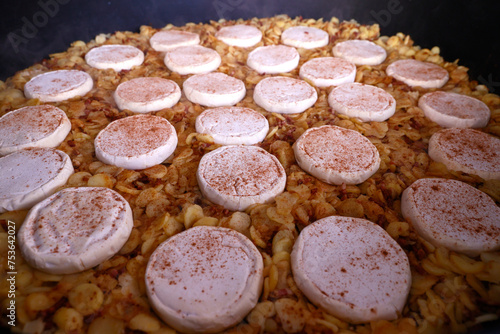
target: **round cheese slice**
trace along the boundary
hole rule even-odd
[[[142,64],[144,60],[144,53],[136,47],[129,45],[103,45],[92,49],[85,55],[85,59],[88,65],[98,69],[112,69],[116,71],[129,70],[136,66],[138,66]]]
[[[292,46],[297,48],[301,48],[310,49],[322,47],[329,43],[329,37],[328,33],[323,30],[316,28],[312,27],[300,26],[292,27],[287,29],[282,33],[281,38],[282,43],[286,45]]]
[[[296,284],[311,302],[335,316],[352,323],[361,323],[378,320],[395,320],[401,314],[411,287],[411,274],[409,261],[404,251],[390,235],[379,226],[365,219],[347,217],[331,216],[317,221],[303,229],[295,243],[291,255],[291,267]]]
[[[337,86],[346,83],[350,83],[355,81],[356,73],[356,66],[352,63],[342,58],[330,57],[318,57],[310,60],[303,64],[299,70],[299,74],[302,79],[308,80],[317,87],[322,87]]]
[[[161,52],[166,52],[171,50],[177,47],[183,46],[196,45],[200,43],[200,38],[198,34],[190,32],[185,31],[169,30],[165,30],[155,33],[150,39],[150,44],[154,50]]]
[[[221,108],[207,109],[196,118],[196,132],[203,133],[211,135],[215,143],[223,145],[252,145],[263,141],[269,130],[269,124],[266,118],[261,114],[250,108],[236,107],[219,107]]]
[[[420,98],[417,105],[422,109],[426,117],[443,127],[466,128],[476,128],[485,127],[489,121],[491,113],[487,105],[481,101],[475,98],[451,92],[437,91],[427,93]]]
[[[55,147],[59,146],[71,130],[71,123],[64,111],[51,105],[40,105],[36,106],[28,106],[9,112],[0,118],[0,155],[6,155],[21,149],[29,147]]]
[[[20,150],[0,158],[0,213],[8,211],[26,209],[30,207],[54,193],[57,189],[65,184],[74,171],[71,160],[67,154],[61,151],[50,148],[37,148],[33,147]]]
[[[245,85],[242,81],[238,79],[219,72],[212,72],[210,73],[200,74],[194,75],[185,80],[183,84],[183,91],[187,99],[191,102],[210,107],[231,106],[239,102],[245,97],[246,91]]]
[[[419,235],[433,245],[444,247],[450,250],[463,253],[470,256],[476,256],[482,252],[493,251],[500,249],[500,209],[488,195],[466,183],[455,180],[434,178],[416,180],[412,185],[403,191],[401,202],[401,208],[403,216],[410,221]]]
[[[174,81],[157,77],[143,77],[130,80],[119,84],[114,94],[115,101],[119,109],[123,110],[127,109],[133,112],[140,113],[145,113],[173,107],[178,102],[181,96],[181,91],[178,85]]]
[[[380,157],[377,148],[365,137],[356,131],[343,128],[337,126],[325,125],[317,128],[311,128],[305,131],[293,145],[296,160],[298,164],[302,169],[324,182],[339,185],[343,183],[348,184],[358,184],[363,182],[375,173],[380,168]]]
[[[202,156],[197,172],[198,184],[203,195],[213,202],[233,211],[243,211],[251,205],[257,203],[267,203],[273,201],[276,196],[284,191],[286,183],[286,172],[276,157],[258,146],[224,146]]]
[[[500,139],[491,135],[472,129],[461,129],[454,128],[441,130],[433,134],[429,140],[428,153],[433,160],[445,164],[448,169],[467,173],[477,175],[485,179],[495,179],[500,180]]]
[[[313,106],[317,100],[318,96],[316,91],[313,87],[303,80],[281,76],[263,78],[255,87],[253,97],[256,104],[270,112],[274,112],[288,114],[300,113]]]
[[[112,122],[97,135],[94,141],[96,156],[99,160],[107,164],[134,170],[145,169],[161,163],[165,160],[175,151],[178,141],[175,129],[167,120],[161,117],[152,115],[136,115],[116,120]]]
[[[292,47],[281,45],[270,45],[268,46],[264,46],[258,47],[251,52],[249,54],[247,58],[247,65],[251,68],[260,73],[273,74],[289,72],[296,68],[299,62],[300,56],[296,49]]]
[[[67,188],[60,191],[34,206],[27,215],[18,233],[18,238],[21,252],[25,260],[34,268],[53,274],[70,274],[80,272],[91,268],[101,263],[115,255],[127,241],[133,226],[133,217],[131,209],[127,201],[118,193],[110,189],[102,187],[83,187],[79,188]]]
[[[221,65],[221,57],[215,50],[198,45],[189,45],[187,46],[181,46],[167,52],[165,56],[164,61],[168,69],[181,75],[207,73],[215,70]]]
[[[423,88],[441,88],[449,80],[449,74],[445,69],[438,65],[432,63],[420,61],[413,59],[405,59],[403,60],[397,60],[389,65],[386,70],[387,75],[392,77],[410,86],[419,86]]]
[[[237,324],[254,308],[260,295],[263,278],[263,262],[261,254],[249,239],[240,233],[228,228],[202,226],[191,228],[170,238],[158,246],[151,256],[147,265],[145,276],[146,289],[149,300],[156,313],[169,325],[181,332],[210,333],[219,332]]]
[[[247,25],[239,24],[237,25],[229,26],[221,28],[215,35],[216,38],[220,40],[226,44],[233,46],[244,47],[249,47],[253,46],[261,41],[262,37],[262,32],[255,27]]]
[[[44,102],[57,102],[73,98],[77,96],[82,96],[88,93],[93,87],[93,81],[89,74],[83,71],[75,70],[59,70],[45,73],[36,76],[24,85],[24,93],[27,99],[37,99]]]
[[[350,117],[355,117],[365,122],[372,121],[376,121],[381,122],[386,120],[394,114],[396,109],[396,101],[392,96],[383,89],[374,86],[357,83],[348,83],[334,88],[330,93],[328,97],[329,104],[335,112],[346,115]]]
[[[384,48],[370,41],[366,40],[346,40],[348,41],[341,42],[337,44],[333,47],[332,51],[335,57],[339,57],[347,60],[357,65],[378,65],[382,63],[387,58],[387,53]]]

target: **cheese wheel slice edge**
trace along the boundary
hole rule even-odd
[[[29,106],[14,110],[0,117],[0,156],[9,154],[21,149],[32,147],[42,147],[51,148],[59,146],[71,130],[71,122],[62,109],[49,105],[39,105],[37,106]]]
[[[32,99],[38,99],[44,102],[57,102],[73,98],[77,96],[83,96],[93,89],[93,81],[90,75],[84,71],[76,70],[57,70],[54,71],[43,73],[34,77],[24,85],[24,91],[26,98]]]
[[[358,118],[364,122],[373,121],[382,122],[394,115],[396,108],[396,101],[394,97],[381,88],[374,86],[357,83],[349,83],[338,86],[331,91],[328,97],[329,105],[337,112],[348,116]]]
[[[298,66],[300,58],[298,51],[293,47],[282,45],[270,45],[268,46],[261,46],[256,48],[249,53],[247,59],[247,65],[254,70],[260,73],[274,74],[290,72]]]
[[[239,25],[226,26],[221,28],[215,35],[216,38],[220,40],[226,44],[233,46],[242,47],[249,47],[253,46],[261,41],[262,37],[262,32],[257,28],[249,25],[237,24]]]
[[[220,108],[208,109],[203,112],[196,118],[195,126],[197,133],[205,133],[212,136],[215,143],[223,145],[252,145],[260,142],[264,140],[269,130],[269,122],[263,115],[249,108],[237,107],[218,107]]]
[[[476,128],[485,127],[488,123],[491,115],[491,111],[486,104],[479,100],[469,96],[450,92],[437,91],[424,94],[418,101],[418,106],[424,113],[426,117],[443,127],[450,128]]]
[[[144,53],[136,47],[130,45],[113,44],[109,45],[104,45],[93,48],[85,55],[85,59],[88,65],[98,69],[112,69],[118,72],[124,70],[129,70],[136,66],[138,66],[142,64],[144,60]]]
[[[121,111],[127,109],[136,113],[147,113],[173,107],[181,99],[181,91],[179,86],[172,80],[156,77],[140,77],[121,83],[116,89],[113,96],[118,107]]]
[[[38,202],[49,196],[66,183],[70,176],[75,172],[70,158],[66,153],[52,148],[42,148],[32,147],[17,151],[0,158],[0,172],[2,176],[0,180],[0,213],[10,211],[30,208]]]
[[[186,46],[180,46],[168,51],[165,55],[164,62],[168,69],[182,75],[207,73],[215,70],[221,65],[221,57],[217,52],[217,51],[210,48],[199,45],[188,45]]]
[[[233,211],[243,211],[251,205],[257,203],[269,203],[279,194],[283,192],[286,185],[286,172],[277,158],[260,147],[252,146],[231,145],[221,147],[204,155],[200,161],[196,175],[199,187],[203,195],[213,202]]]
[[[440,88],[445,85],[449,78],[448,71],[442,67],[436,64],[428,62],[420,61],[413,59],[404,59],[395,61],[386,68],[386,74],[412,87],[417,86],[424,88]]]
[[[445,164],[449,170],[461,171],[467,173],[477,175],[486,180],[493,179],[500,180],[500,139],[480,131],[471,129],[450,128],[438,131],[432,135],[429,141],[428,152],[429,156],[435,161]]]
[[[299,48],[311,49],[326,46],[329,42],[329,34],[325,31],[321,29],[312,27],[302,26],[297,26],[288,28],[283,32],[281,36],[281,40],[283,44]]]
[[[161,30],[154,34],[150,39],[150,44],[153,49],[160,52],[167,52],[177,47],[183,46],[196,45],[200,44],[200,38],[198,34],[190,32],[177,30]]]
[[[244,82],[238,79],[220,72],[209,72],[211,73],[196,74],[185,80],[183,84],[183,91],[187,99],[193,103],[197,103],[204,106],[210,107],[233,106],[244,98],[246,94],[246,90]]]
[[[317,87],[322,87],[337,86],[348,83],[354,82],[356,77],[356,67],[351,61],[336,57],[318,57],[307,61],[300,67],[299,74],[300,78],[309,80]]]
[[[377,172],[380,166],[380,156],[376,147],[365,137],[356,131],[343,128],[337,126],[326,125],[315,128],[311,128],[305,131],[297,140],[293,145],[294,152],[296,161],[302,169],[324,182],[339,185],[343,183],[348,184],[358,184],[363,182]]]
[[[403,191],[401,199],[401,210],[404,217],[410,221],[420,236],[434,245],[444,247],[450,250],[463,253],[469,256],[477,256],[482,252],[500,250],[500,209],[488,195],[466,183],[457,180],[437,178],[418,179]]]
[[[371,41],[365,40],[348,40],[338,43],[333,47],[332,51],[335,57],[339,57],[347,60],[357,65],[378,65],[382,63],[387,58],[387,53],[384,48],[376,44]]]
[[[319,220],[309,225],[302,230],[294,244],[291,256],[291,266],[295,282],[302,292],[315,304],[335,316],[352,323],[360,323],[378,320],[394,320],[401,314],[411,287],[411,274],[409,261],[405,253],[393,238],[379,226],[365,219],[335,216],[331,216]]]
[[[267,111],[288,114],[300,113],[311,107],[316,103],[318,96],[316,89],[303,80],[281,76],[275,76],[262,79],[255,87],[253,96],[255,103]]]
[[[165,160],[175,151],[178,141],[175,128],[165,119],[161,117],[147,114],[139,114],[114,121],[111,123],[98,134],[94,141],[96,156],[99,160],[107,164],[134,170],[139,170],[148,168],[161,163]]]
[[[258,302],[263,280],[263,262],[261,254],[250,240],[238,232],[227,228],[202,226],[191,228],[173,236],[158,246],[150,258],[146,269],[145,278],[148,297],[157,314],[168,324],[182,332],[212,333],[221,331],[240,322]]]
[[[55,274],[70,274],[80,272],[91,268],[110,258],[118,252],[128,239],[133,227],[133,218],[131,209],[127,201],[115,191],[102,187],[82,187],[80,188],[67,188],[60,191],[34,206],[29,212],[18,234],[20,248],[23,256],[31,266],[48,273]]]

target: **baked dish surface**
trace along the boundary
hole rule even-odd
[[[500,317],[500,253],[498,249],[471,255],[433,244],[419,235],[409,219],[402,216],[402,192],[419,179],[438,178],[458,180],[476,188],[494,200],[497,207],[500,202],[500,179],[482,179],[474,174],[449,169],[429,156],[428,147],[431,136],[443,128],[425,115],[418,101],[425,94],[437,90],[470,96],[484,103],[491,113],[488,123],[477,130],[498,138],[500,134],[500,98],[468,76],[466,66],[441,58],[439,47],[427,49],[416,46],[409,35],[380,36],[379,25],[361,25],[353,21],[294,18],[280,15],[271,18],[186,24],[180,28],[169,24],[161,29],[142,26],[139,33],[124,31],[99,35],[89,42],[75,41],[68,49],[17,73],[0,84],[0,116],[22,107],[50,104],[63,110],[71,121],[71,130],[57,149],[70,156],[74,172],[59,190],[78,187],[104,187],[114,190],[129,203],[133,218],[133,227],[125,244],[110,258],[89,269],[69,274],[51,273],[34,268],[23,258],[17,239],[14,253],[9,253],[13,232],[20,229],[30,208],[0,213],[0,298],[2,302],[2,325],[16,333],[176,333],[174,329],[164,322],[149,302],[145,277],[149,259],[158,246],[183,231],[200,226],[214,226],[232,229],[242,234],[256,246],[263,259],[262,281],[257,303],[239,323],[224,330],[228,333],[460,333],[471,332]],[[247,92],[235,106],[253,109],[268,119],[269,130],[258,146],[277,158],[286,173],[286,187],[273,200],[251,205],[241,211],[232,211],[212,202],[201,192],[197,176],[198,167],[203,156],[221,147],[210,134],[196,133],[196,118],[209,107],[189,101],[184,93],[173,106],[148,113],[168,120],[175,129],[177,140],[175,151],[163,162],[144,169],[128,169],[99,161],[93,140],[111,122],[135,115],[131,110],[118,108],[114,94],[119,84],[141,77],[156,77],[171,80],[181,87],[192,74],[180,74],[167,68],[164,61],[165,52],[153,49],[149,39],[160,30],[180,30],[198,34],[201,46],[217,51],[221,58],[220,66],[215,70],[242,81]],[[328,216],[363,218],[379,226],[402,248],[408,259],[411,272],[411,286],[404,306],[394,320],[350,321],[335,315],[312,302],[297,285],[292,268],[291,253],[302,229]],[[346,40],[370,40],[385,50],[388,56],[379,65],[356,65],[355,82],[378,87],[395,98],[395,114],[382,121],[366,121],[333,111],[327,99],[334,86],[317,87],[307,80],[317,93],[317,100],[304,111],[295,113],[269,112],[254,102],[254,89],[261,80],[278,75],[298,79],[301,66],[312,58],[333,57],[332,47]],[[297,162],[293,145],[305,131],[326,125],[354,130],[368,139],[378,152],[381,163],[375,173],[359,184],[328,184],[302,169]],[[258,47],[282,44],[282,32],[294,26],[314,27],[328,33],[328,44],[310,49],[298,47],[299,63],[292,71],[276,74],[262,74],[247,65],[248,54]],[[57,70],[78,70],[88,73],[93,81],[93,88],[85,95],[54,102],[25,97],[25,85],[37,75]],[[393,62],[412,59],[436,65],[447,72],[449,78],[441,88],[424,88],[410,85],[387,74],[386,69]],[[145,53],[143,63],[126,70],[100,69],[88,65],[84,56],[95,47],[110,44],[131,45]],[[215,36],[221,28],[238,24],[253,26],[262,32],[261,42],[249,47],[230,46]],[[15,326],[10,326],[9,309],[13,299],[15,306]],[[11,290],[11,276],[15,276],[15,289]],[[126,135],[135,136],[133,129]]]

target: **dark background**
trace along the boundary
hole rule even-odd
[[[118,30],[138,31],[141,24],[149,25],[155,28],[161,28],[167,24],[182,25],[188,22],[206,22],[221,18],[230,19],[273,16],[284,13],[292,17],[321,18],[330,19],[333,15],[341,20],[354,19],[361,23],[379,23],[382,35],[392,35],[398,32],[409,34],[419,46],[430,48],[436,45],[441,48],[441,55],[448,61],[459,59],[460,64],[470,68],[469,77],[489,87],[491,91],[500,92],[500,72],[497,60],[500,54],[500,45],[498,38],[500,31],[500,1],[490,0],[486,1],[446,0],[442,1],[418,0],[280,0],[273,1],[257,0],[143,0],[102,1],[92,0],[19,0],[15,1],[0,1],[0,80],[4,80],[18,71],[46,58],[49,54],[66,50],[72,41],[81,40],[87,42],[100,33],[111,33]]]

